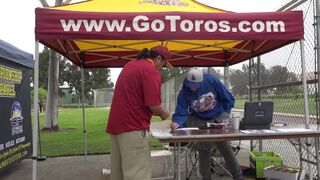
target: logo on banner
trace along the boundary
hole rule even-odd
[[[17,84],[21,84],[22,76],[23,75],[21,70],[16,69],[9,67],[1,65],[0,66],[0,97],[7,97],[12,98],[16,97],[16,94],[15,87]]]
[[[148,3],[160,5],[171,6],[178,6],[182,7],[189,6],[189,4],[181,1],[179,0],[143,0],[143,3]]]
[[[10,121],[12,129],[12,135],[14,135],[19,134],[23,132],[23,127],[22,122],[23,124],[23,119],[24,119],[22,115],[22,108],[19,102],[18,101],[14,101],[16,102],[13,102],[11,110],[11,114]]]

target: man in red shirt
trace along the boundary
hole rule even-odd
[[[151,161],[149,139],[150,122],[152,115],[160,116],[161,120],[165,120],[169,117],[170,113],[161,107],[161,76],[160,71],[164,65],[171,66],[168,61],[171,57],[170,51],[164,46],[159,45],[148,50],[147,48],[143,49],[136,60],[133,60],[126,64],[120,74],[117,81],[112,102],[106,130],[111,136],[111,180],[151,180]]]

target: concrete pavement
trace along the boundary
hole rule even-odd
[[[72,156],[64,157],[48,158],[44,161],[38,161],[38,167],[37,179],[40,180],[110,180],[110,174],[103,174],[103,169],[110,169],[110,155],[89,155],[85,161],[84,156]],[[27,180],[32,179],[32,160],[28,159],[17,164],[11,169],[6,171],[2,174],[0,174],[0,180]],[[163,176],[163,168],[166,162],[169,166],[169,175],[172,176],[172,167],[169,163],[171,162],[170,158],[165,158],[161,156],[157,156],[152,158],[153,169],[152,174],[153,178],[159,177]],[[241,165],[241,166],[248,167],[249,165],[248,150],[244,149],[239,152],[237,156]],[[213,179],[229,180],[233,179],[230,176],[226,175],[221,176],[215,175]],[[194,172],[189,180],[196,180],[200,178]],[[184,161],[182,164],[182,178],[180,179],[185,179]],[[249,180],[254,178],[245,177]]]

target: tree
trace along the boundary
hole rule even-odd
[[[268,72],[268,78],[270,82],[270,84],[279,84],[287,82],[293,82],[297,81],[297,78],[295,74],[291,72],[288,71],[287,67],[278,65],[271,67],[269,71]],[[279,95],[285,92],[294,92],[296,87],[292,87],[280,87],[274,88],[274,91],[275,95]]]
[[[282,83],[287,82],[297,81],[296,75],[295,74],[288,71],[287,67],[278,65],[271,67],[269,71],[268,72],[268,79],[269,79],[271,84],[278,84]]]
[[[259,81],[258,83],[259,77],[258,79],[259,74],[258,71],[260,71],[260,86],[264,85],[268,83],[268,72],[264,64],[262,63],[260,63],[260,67],[259,68],[257,63],[252,63],[251,68],[251,78],[252,80],[251,85],[252,87],[256,87],[259,86]],[[249,79],[250,75],[249,68],[249,64],[244,64],[242,67],[243,71],[246,75],[246,83],[248,87],[248,89],[250,88],[249,85]],[[263,94],[267,94],[267,89],[262,89],[261,92]]]
[[[70,87],[75,93],[75,94],[79,95],[80,98],[81,96],[81,90],[82,86],[81,81],[81,71],[80,67],[70,63],[68,63],[66,67],[65,71],[63,71],[65,77],[69,77],[68,78],[66,81],[67,83]],[[91,89],[92,85],[92,81],[90,81],[90,78],[89,71],[84,69],[84,81],[85,79],[84,90],[86,99],[88,99],[89,93]]]
[[[115,85],[111,82],[110,75],[110,70],[106,68],[98,68],[94,69],[84,69],[84,89],[85,99],[87,100],[91,100],[93,92],[93,89],[109,88],[113,88],[114,86]],[[81,69],[77,66],[73,64],[67,62],[65,68],[62,72],[61,76],[64,77],[65,82],[74,90],[77,95],[81,96],[81,91],[82,87],[81,80]]]
[[[47,93],[47,92],[44,88],[40,87],[38,90],[39,100],[39,112],[43,112],[44,108],[44,105],[46,101]],[[31,97],[32,95],[32,100],[34,96],[34,90],[32,90]]]
[[[47,90],[48,80],[48,73],[49,59],[50,51],[46,46],[43,51],[40,53],[39,54],[39,88],[43,88],[43,89]]]
[[[166,68],[163,68],[161,71],[162,78],[162,82],[165,82],[173,78],[174,77],[178,76],[182,74],[188,70],[188,68],[174,67],[176,68],[174,68],[170,70]]]
[[[262,84],[266,84],[267,80],[267,72],[266,68],[263,63],[260,63],[260,67],[259,69],[258,65],[257,63],[253,63],[251,67],[251,71],[252,83],[253,86],[257,86],[258,84],[258,77],[259,73],[258,72],[260,68],[261,85]],[[245,64],[242,66],[243,72],[244,72],[249,75],[249,64]],[[248,80],[249,82],[249,79]]]
[[[45,128],[46,129],[50,129],[57,130],[59,129],[58,124],[58,117],[57,112],[58,114],[58,107],[57,109],[58,104],[59,76],[59,56],[55,51],[51,50],[50,51],[49,61],[48,74],[48,90],[46,108]],[[65,0],[63,3],[63,0],[55,0],[55,6],[57,6],[70,3],[72,1],[70,0]],[[40,0],[41,4],[45,7],[49,7],[49,5],[46,0]]]
[[[90,69],[89,74],[91,71],[91,76],[90,76],[92,80],[93,84],[92,88],[93,87],[94,89],[109,88],[113,88],[115,83],[111,82],[110,71],[110,69],[106,68],[98,68],[96,69]]]
[[[211,74],[215,76],[216,78],[221,79],[223,77],[219,70],[214,69],[216,68],[211,67],[209,68],[208,69],[208,74]]]
[[[39,88],[42,88],[46,90],[48,89],[48,78],[49,60],[50,52],[49,48],[45,47],[41,53],[39,53]],[[59,59],[59,69],[65,69],[66,60],[62,59]],[[64,81],[65,81],[65,77],[61,76],[59,76],[59,85],[63,85]],[[31,76],[32,82],[34,82],[33,80],[33,76]]]
[[[234,70],[236,71],[231,71],[230,74],[231,89],[232,93],[236,96],[240,96],[247,95],[248,93],[249,88],[248,87],[248,80],[247,82],[248,75],[244,72],[240,70]]]

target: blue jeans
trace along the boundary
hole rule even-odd
[[[223,156],[227,165],[229,168],[231,174],[235,180],[241,180],[243,179],[240,167],[237,159],[231,146],[230,141],[221,141],[219,142],[204,142],[196,143],[194,147],[199,153],[199,163],[200,173],[203,179],[201,180],[211,180],[211,164],[210,157],[211,159],[210,150],[214,147],[216,147]],[[210,120],[202,120],[199,118],[195,116],[190,115],[187,119],[185,125],[185,127],[201,127],[205,126],[207,122],[221,122],[225,121],[225,118],[229,118],[229,114],[227,113],[221,113],[217,118]]]

